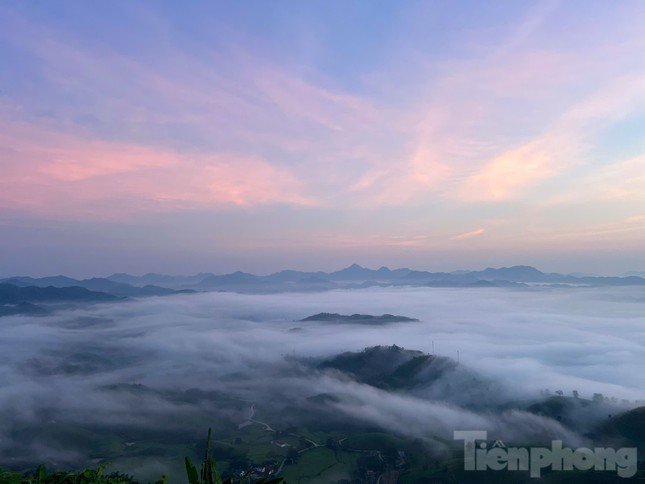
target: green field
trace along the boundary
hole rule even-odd
[[[296,464],[288,465],[284,467],[282,475],[289,484],[308,483],[330,483],[344,478],[349,480],[354,470],[358,454],[339,451],[339,453],[321,446],[307,451],[301,454]]]

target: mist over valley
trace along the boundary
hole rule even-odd
[[[643,433],[626,431],[615,419],[628,419],[627,429],[642,425],[645,375],[641,370],[645,355],[643,332],[645,297],[639,284],[612,285],[560,284],[561,277],[547,276],[559,282],[532,284],[505,269],[505,284],[449,287],[393,283],[391,274],[374,284],[337,275],[328,278],[351,287],[290,290],[256,291],[242,276],[229,277],[246,286],[238,292],[197,290],[201,282],[147,277],[117,281],[116,294],[67,285],[77,282],[46,279],[44,287],[24,285],[39,280],[7,279],[1,286],[6,308],[27,304],[47,308],[42,314],[9,314],[2,317],[0,425],[0,465],[23,470],[42,463],[53,468],[77,468],[102,462],[142,480],[154,480],[162,474],[183,475],[183,455],[198,456],[205,429],[213,427],[215,450],[222,472],[233,475],[257,465],[291,480],[311,475],[303,482],[370,481],[370,476],[393,472],[402,479],[424,472],[444,475],[442,463],[461,448],[453,439],[453,430],[479,429],[506,443],[537,445],[560,439],[574,448],[608,442],[643,446]],[[149,287],[148,282],[170,286],[165,293],[125,296],[123,287]],[[362,278],[373,279],[374,272],[362,269]],[[319,468],[307,458],[328,462]],[[508,280],[510,272],[524,281]],[[317,469],[315,478],[304,469]]]

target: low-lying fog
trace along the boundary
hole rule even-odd
[[[431,353],[449,357],[502,384],[506,389],[499,398],[530,399],[538,396],[541,390],[579,391],[581,397],[590,398],[594,392],[631,401],[645,399],[645,293],[639,288],[538,288],[518,290],[502,289],[375,288],[359,290],[301,294],[251,295],[217,292],[152,298],[66,310],[44,317],[11,316],[0,319],[2,334],[0,341],[0,462],[26,457],[13,452],[21,429],[30,424],[60,419],[118,425],[144,421],[169,428],[179,421],[176,416],[189,411],[188,406],[158,396],[104,391],[107,384],[142,384],[155,389],[184,390],[192,387],[225,392],[254,400],[276,393],[307,396],[325,392],[350,392],[362,403],[359,409],[346,402],[338,405],[345,414],[409,435],[423,436],[425,423],[448,436],[458,421],[463,428],[502,427],[516,417],[525,428],[551,425],[564,434],[558,423],[541,421],[542,417],[508,414],[496,422],[493,417],[456,408],[448,404],[394,394],[321,375],[313,377],[279,372],[292,357],[325,357],[374,345],[396,345]],[[379,314],[388,313],[416,318],[421,321],[374,326],[296,321],[320,312]],[[33,452],[36,459],[74,460],[64,449],[44,449],[35,444],[23,452]]]

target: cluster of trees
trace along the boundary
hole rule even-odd
[[[618,398],[614,397],[607,397],[600,393],[594,393],[591,400],[596,403],[609,402],[616,404],[620,401],[624,405],[628,405],[633,403],[626,399],[619,400]],[[572,396],[576,399],[580,399],[580,393],[576,390],[572,390]],[[546,389],[540,392],[542,395],[547,396],[551,395],[550,389]],[[561,390],[557,390],[553,392],[557,396],[564,396],[564,392]],[[640,401],[633,402],[638,405]]]

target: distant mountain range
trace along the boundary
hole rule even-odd
[[[241,272],[222,275],[208,275],[193,287],[205,290],[228,290],[242,292],[277,292],[293,290],[300,291],[315,291],[342,288],[355,288],[375,286],[402,286],[407,285],[437,287],[518,287],[541,284],[579,286],[604,286],[645,285],[645,278],[632,275],[623,277],[608,277],[581,275],[569,275],[554,273],[544,273],[533,267],[521,266],[490,268],[480,271],[433,272],[403,268],[391,270],[385,266],[375,270],[354,264],[344,269],[333,272],[307,272],[287,270],[264,276]]]
[[[151,285],[147,285],[140,287],[113,281],[106,278],[96,278],[81,280],[74,279],[64,276],[55,276],[42,278],[20,277],[13,277],[0,280],[0,317],[19,314],[28,315],[42,315],[50,313],[54,306],[64,303],[68,306],[84,303],[106,302],[115,301],[131,297],[161,296],[185,292],[195,292],[191,290],[177,290]]]
[[[107,302],[117,300],[121,297],[103,292],[92,291],[85,288],[76,286],[66,287],[55,287],[21,286],[5,283],[0,283],[0,317],[19,314],[32,315],[44,315],[50,312],[49,305],[62,303],[71,304],[94,302]]]
[[[149,274],[142,276],[128,276],[121,274],[110,276],[106,279],[137,285],[154,283],[156,286],[200,290],[218,290],[248,293],[265,293],[294,291],[307,292],[335,289],[346,289],[376,286],[401,286],[456,287],[518,287],[541,284],[579,286],[604,286],[645,285],[645,278],[634,275],[619,277],[609,277],[552,273],[544,273],[533,267],[520,265],[511,267],[493,268],[477,271],[434,272],[413,270],[408,268],[390,269],[386,267],[371,269],[355,264],[335,272],[285,270],[267,275],[257,275],[240,271],[221,275],[202,273],[192,276],[169,276],[154,274]]]
[[[0,280],[3,283],[21,287],[52,287],[56,288],[75,287],[80,287],[92,291],[109,293],[115,296],[126,297],[135,297],[156,296],[172,294],[177,291],[170,288],[152,285],[135,286],[127,283],[123,283],[107,278],[95,278],[79,280],[60,275],[49,277],[40,278],[24,277],[13,277]]]
[[[125,273],[116,273],[106,278],[114,282],[140,287],[149,285],[154,286],[158,286],[166,288],[180,288],[195,285],[199,283],[206,278],[214,275],[211,273],[201,273],[190,276],[182,276],[166,275],[154,273],[150,273],[139,276],[135,276]]]
[[[91,291],[82,287],[52,287],[54,286],[45,287],[29,286],[23,287],[11,284],[0,283],[0,304],[18,304],[26,302],[57,302],[80,301],[110,301],[117,300],[118,296],[102,292]]]
[[[149,273],[141,276],[119,273],[104,278],[74,279],[62,275],[42,278],[22,277],[11,277],[0,281],[18,286],[57,287],[70,287],[75,286],[123,297],[161,296],[187,290],[202,291],[220,290],[245,293],[310,292],[337,289],[347,289],[379,286],[473,287],[521,287],[529,285],[598,286],[645,286],[645,278],[639,273],[611,277],[576,274],[545,273],[531,266],[520,265],[511,267],[489,268],[479,271],[430,272],[406,268],[392,269],[385,267],[371,269],[355,264],[335,272],[285,270],[267,275],[258,275],[242,272],[217,275],[210,273],[178,276]]]
[[[75,279],[62,275],[38,278],[19,276],[0,279],[0,316],[15,314],[46,314],[50,309],[39,305],[60,302],[71,303],[109,301],[125,298],[135,298],[192,292],[215,291],[227,291],[252,294],[290,292],[316,292],[337,289],[358,289],[372,287],[398,287],[405,286],[428,287],[460,287],[467,288],[548,286],[555,287],[598,286],[645,286],[645,278],[632,274],[619,277],[608,277],[577,274],[544,273],[533,267],[523,265],[472,271],[437,272],[421,271],[406,268],[392,269],[385,267],[371,269],[355,264],[335,272],[285,270],[267,275],[257,275],[241,272],[219,275],[206,273],[184,276],[178,276],[150,273],[140,276],[121,273],[102,278]],[[400,316],[386,315],[379,316],[359,315],[332,315],[311,316],[331,318],[336,322],[358,322],[366,324],[377,324],[391,322]]]

